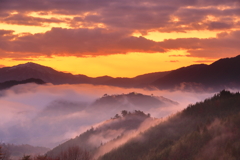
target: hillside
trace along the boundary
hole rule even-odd
[[[209,99],[207,99],[194,105],[189,105],[186,109],[154,127],[141,134],[141,142],[138,135],[120,147],[115,149],[101,157],[98,159],[105,160],[113,160],[111,159],[120,160],[124,159],[139,160],[156,160],[160,159],[169,160],[173,159],[184,160],[217,159],[232,159],[236,160],[240,158],[239,150],[240,148],[240,107],[240,93],[233,93],[223,90],[218,94]]]
[[[215,62],[210,65],[199,64],[181,68],[173,71],[167,75],[161,78],[160,78],[151,84],[161,89],[178,89],[192,91],[190,90],[200,91],[207,90],[211,91],[215,90],[220,90],[226,88],[231,88],[240,87],[239,80],[240,82],[240,74],[239,70],[240,66],[240,56],[237,56],[237,57],[221,59]]]
[[[74,146],[78,146],[84,149],[89,151],[93,154],[97,151],[100,146],[102,146],[107,143],[110,142],[115,139],[131,133],[137,130],[143,122],[148,121],[154,121],[154,119],[150,118],[150,114],[146,114],[141,111],[128,112],[124,110],[125,111],[122,111],[121,115],[117,114],[112,118],[109,120],[105,121],[102,123],[93,128],[93,127],[85,132],[74,138],[56,147],[47,153],[48,156],[51,157],[55,158],[70,147]]]
[[[94,110],[99,109],[103,110],[104,109],[108,109],[108,113],[110,111],[115,111],[115,113],[120,111],[123,110],[141,110],[146,111],[152,108],[167,107],[167,106],[178,105],[178,103],[166,98],[162,96],[146,95],[140,93],[132,92],[131,93],[125,94],[108,95],[106,94],[102,97],[98,99],[87,108],[90,110]]]

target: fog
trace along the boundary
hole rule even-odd
[[[0,140],[5,143],[22,144],[28,144],[38,146],[53,147],[67,140],[76,136],[95,125],[113,117],[117,113],[124,109],[131,111],[135,109],[140,109],[136,106],[130,105],[129,109],[120,105],[118,108],[109,107],[103,108],[94,108],[90,105],[97,99],[100,98],[105,94],[111,95],[116,94],[126,94],[132,92],[136,92],[148,95],[162,96],[171,100],[179,103],[179,105],[160,106],[156,108],[150,108],[147,106],[143,109],[145,113],[150,113],[152,117],[161,118],[177,112],[188,106],[188,104],[197,102],[213,95],[213,93],[199,93],[175,91],[165,91],[129,88],[130,89],[115,87],[87,85],[53,85],[49,84],[45,85],[26,84],[24,85],[18,85],[6,90],[0,91],[0,110]]]
[[[155,119],[149,118],[145,120],[144,120],[139,127],[133,130],[131,130],[123,131],[119,129],[120,130],[108,131],[113,135],[112,131],[113,132],[117,133],[114,135],[115,137],[112,136],[112,140],[114,137],[115,139],[111,141],[108,140],[107,143],[98,148],[96,152],[94,154],[94,159],[98,159],[101,156],[108,152],[109,152],[115,148],[116,148],[124,144],[133,138],[138,138],[139,141],[144,141],[144,137],[140,134],[142,133],[151,127],[160,123],[165,120],[163,119]],[[97,139],[102,139],[102,136],[100,135],[94,135],[94,138]],[[122,135],[118,138],[116,138],[116,137],[120,135]]]

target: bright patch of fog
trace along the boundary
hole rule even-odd
[[[197,102],[212,96],[214,93],[193,93],[177,91],[173,92],[168,91],[150,90],[131,88],[128,89],[124,88],[105,86],[81,85],[43,85],[27,84],[15,86],[8,90],[0,91],[0,111],[0,140],[6,143],[23,144],[29,144],[37,146],[54,147],[64,141],[73,138],[96,124],[108,119],[109,119],[121,111],[121,108],[110,110],[109,108],[101,109],[89,109],[89,107],[97,98],[101,98],[105,94],[111,95],[116,94],[126,94],[132,92],[136,92],[148,95],[162,96],[171,100],[179,103],[179,105],[170,105],[166,107],[153,108],[145,107],[144,112],[149,113],[154,117],[159,118],[164,117],[177,112],[188,106],[188,104]],[[138,108],[135,106],[131,106],[130,112],[131,111]]]

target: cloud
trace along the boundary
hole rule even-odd
[[[169,55],[169,57],[186,57],[188,55]]]
[[[0,16],[4,17],[6,23],[21,23],[27,25],[41,25],[33,18],[29,22],[29,17],[20,17],[19,20],[25,20],[21,22],[16,20],[19,15],[11,16],[12,22],[7,18],[10,13],[17,12],[22,14],[22,15],[34,12],[38,12],[45,15],[58,14],[59,16],[66,15],[70,15],[74,17],[71,22],[66,22],[71,26],[80,27],[87,26],[95,26],[100,23],[107,27],[107,28],[122,29],[130,31],[140,31],[143,33],[149,30],[158,30],[170,32],[175,31],[181,31],[201,29],[207,29],[207,26],[204,21],[210,15],[220,18],[231,16],[233,17],[228,20],[234,23],[234,16],[239,16],[238,12],[239,8],[239,0],[233,0],[228,1],[224,0],[220,1],[209,0],[211,1],[203,0],[181,0],[183,1],[175,0],[171,1],[163,0],[157,1],[149,0],[151,1],[142,0],[131,2],[124,0],[121,1],[113,0],[98,1],[94,0],[80,0],[76,1],[72,0],[71,1],[63,0],[60,2],[49,0],[36,2],[32,2],[28,0],[23,0],[20,2],[16,0],[9,1],[5,0],[0,1],[1,11]],[[39,19],[41,21],[52,23],[53,20]],[[179,21],[173,21],[172,17],[177,17]],[[198,24],[203,22],[203,25]],[[60,20],[54,20],[55,22]],[[211,22],[215,20],[210,20]],[[183,25],[188,25],[184,27]]]
[[[43,26],[47,24],[54,23],[60,23],[65,21],[63,20],[61,20],[56,18],[52,18],[46,19],[48,18],[42,18],[29,16],[22,14],[13,14],[1,19],[0,20],[3,23],[19,25],[37,26]]]
[[[86,56],[88,55],[93,56],[117,54],[125,54],[129,52],[140,52],[147,53],[166,52],[170,50],[177,50],[184,49],[190,54],[186,56],[198,57],[214,58],[234,56],[238,55],[240,47],[239,45],[240,41],[239,37],[240,31],[224,32],[218,34],[216,38],[186,38],[168,39],[160,42],[156,42],[142,37],[137,37],[131,36],[131,32],[110,30],[101,28],[91,29],[82,28],[78,29],[51,28],[53,29],[45,33],[32,34],[14,35],[12,31],[1,30],[0,33],[4,36],[0,37],[0,42],[1,57],[22,58],[30,57],[47,56],[59,55],[64,56]],[[18,55],[14,54],[18,52]]]
[[[191,54],[187,56],[198,57],[205,57],[212,58],[225,57],[234,56],[239,54],[240,47],[238,44],[240,43],[239,34],[240,36],[240,31],[233,31],[229,33],[224,32],[224,33],[219,34],[217,38],[206,38],[202,39],[196,38],[180,38],[173,40],[171,39],[160,42],[160,46],[164,48],[165,49],[185,49]]]
[[[16,58],[24,58],[44,56],[51,57],[52,55],[65,56],[92,56],[116,54],[125,54],[131,52],[139,52],[148,53],[165,52],[169,50],[186,49],[193,57],[211,57],[217,58],[239,54],[238,39],[225,38],[219,37],[208,39],[191,38],[173,39],[166,40],[160,43],[141,37],[135,37],[131,35],[134,33],[142,33],[143,36],[150,31],[171,32],[183,32],[200,30],[204,30],[228,32],[233,31],[228,34],[237,34],[240,26],[240,4],[239,0],[221,0],[217,1],[213,0],[178,0],[166,1],[168,0],[152,1],[140,0],[131,2],[124,0],[119,1],[115,0],[106,0],[102,1],[92,0],[69,0],[63,0],[60,2],[49,0],[34,2],[27,0],[20,1],[16,0],[9,1],[5,0],[0,0],[0,20],[2,23],[22,25],[39,26],[49,26],[53,23],[63,23],[69,29],[59,28],[54,28],[44,33],[34,34],[16,35],[11,31],[7,31],[1,30],[0,34],[6,35],[0,37],[0,45],[1,57]]]
[[[156,42],[142,37],[135,37],[131,36],[128,32],[117,31],[113,31],[105,29],[100,28],[92,29],[74,29],[52,28],[52,30],[45,33],[40,33],[32,35],[15,36],[11,35],[11,37],[4,37],[0,38],[0,42],[1,40],[3,42],[0,48],[6,52],[1,55],[1,57],[10,56],[12,52],[20,53],[19,58],[23,57],[32,56],[30,57],[43,55],[47,56],[58,55],[66,55],[81,56],[90,55],[95,56],[99,55],[120,54],[120,53],[124,54],[128,52],[165,52]],[[6,31],[1,34],[9,34],[12,32]],[[14,37],[14,40],[11,39]]]
[[[228,29],[232,28],[233,24],[230,24],[222,22],[211,22],[208,27],[209,30],[217,30],[222,29],[220,30],[224,29]]]
[[[45,85],[41,86],[34,84],[28,84],[26,85],[19,85],[4,91],[0,91],[1,95],[0,100],[1,105],[0,107],[1,111],[0,116],[1,123],[0,126],[0,136],[3,141],[7,143],[24,144],[29,143],[27,144],[42,146],[53,147],[70,138],[73,138],[92,126],[108,119],[121,111],[121,107],[114,109],[109,109],[109,106],[105,109],[97,110],[88,109],[89,105],[95,100],[106,93],[110,95],[115,94],[129,93],[135,91],[149,95],[153,94],[159,96],[163,96],[178,102],[181,104],[175,106],[161,107],[153,108],[145,107],[145,112],[150,114],[154,117],[163,117],[181,110],[186,107],[190,103],[194,103],[212,95],[212,93],[196,93],[172,92],[155,90],[131,89],[132,88],[127,89],[115,87],[84,85],[60,85],[56,86],[50,85]],[[135,110],[133,105],[129,111]]]
[[[16,61],[34,61],[34,59],[26,58],[14,58],[11,60]]]
[[[206,63],[213,62],[215,61],[207,60],[202,60],[198,61],[194,61],[194,62],[199,63]]]
[[[180,62],[177,60],[172,60],[170,61],[166,61],[164,62],[169,62],[173,63]]]

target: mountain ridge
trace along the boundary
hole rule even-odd
[[[21,81],[26,79],[33,78],[41,79],[47,83],[50,83],[58,85],[59,84],[82,84],[107,85],[123,87],[141,87],[147,84],[151,83],[156,79],[160,77],[164,76],[169,73],[167,72],[159,72],[149,73],[137,76],[133,78],[121,77],[114,78],[109,76],[91,77],[89,77],[85,75],[80,74],[74,75],[70,73],[65,73],[46,66],[43,66],[39,64],[31,62],[26,62],[28,63],[16,65],[11,67],[6,67],[0,68],[0,82],[3,82],[13,80]]]
[[[227,88],[232,88],[236,87],[240,88],[240,72],[238,72],[238,68],[240,68],[240,54],[239,56],[228,58],[224,58],[216,61],[209,65],[203,64],[196,64],[184,67],[179,68],[175,70],[162,72],[156,72],[139,75],[133,78],[121,77],[114,78],[109,76],[102,76],[93,78],[88,76],[79,74],[75,75],[58,71],[50,67],[44,66],[30,62],[11,67],[0,68],[0,82],[12,80],[24,80],[30,78],[34,78],[41,79],[47,83],[58,84],[82,84],[105,85],[114,86],[128,88],[149,88],[147,89],[157,88],[161,90],[167,89],[168,90],[174,90],[197,91],[216,91]]]
[[[151,84],[153,85],[160,89],[169,89],[178,88],[184,87],[185,90],[209,90],[207,91],[219,90],[223,89],[228,88],[240,87],[239,80],[240,82],[240,73],[238,70],[240,67],[240,55],[235,57],[229,58],[224,58],[217,61],[209,65],[199,64],[201,65],[192,65],[187,67],[183,67],[173,71],[169,74],[161,78],[160,78]]]
[[[46,83],[40,79],[32,78],[30,78],[25,80],[20,81],[14,80],[7,81],[0,83],[0,90],[8,89],[16,85],[22,84],[33,83],[41,85]]]

